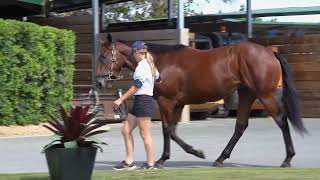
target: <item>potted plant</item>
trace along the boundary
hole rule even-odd
[[[52,140],[49,144],[44,147],[43,152],[45,153],[48,165],[50,177],[53,180],[69,180],[73,179],[82,180],[90,180],[95,162],[96,152],[98,148],[102,150],[99,145],[104,143],[94,138],[93,136],[99,134],[107,132],[106,130],[96,130],[107,123],[97,120],[95,117],[98,111],[94,107],[91,111],[89,106],[80,106],[72,107],[68,113],[61,104],[59,110],[61,118],[56,118],[51,115],[49,115],[53,121],[48,121],[49,125],[43,125],[48,129],[54,133]]]

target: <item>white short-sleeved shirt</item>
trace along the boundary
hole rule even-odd
[[[143,84],[142,85],[134,95],[146,95],[153,96],[153,92],[155,80],[152,76],[152,74],[151,69],[147,60],[148,59],[144,59],[140,61],[137,66],[134,73],[133,78],[136,82],[137,80],[139,81]],[[160,72],[156,71],[156,79],[159,78],[159,73]]]

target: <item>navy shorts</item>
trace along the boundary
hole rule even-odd
[[[152,117],[155,111],[155,102],[152,96],[146,95],[135,95],[134,98],[132,109],[131,108],[130,114],[131,114],[137,117]]]

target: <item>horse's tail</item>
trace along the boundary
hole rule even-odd
[[[304,126],[301,116],[299,101],[299,98],[296,89],[295,89],[291,71],[290,67],[286,59],[280,53],[274,52],[274,54],[280,62],[282,68],[283,82],[284,87],[283,88],[283,99],[286,113],[291,123],[296,130],[302,133],[306,133],[307,131],[305,127]]]

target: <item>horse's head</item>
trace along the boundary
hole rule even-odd
[[[112,39],[110,34],[108,34],[107,39],[107,41],[102,44],[98,61],[97,62],[96,76],[98,85],[98,87],[107,87],[105,86],[111,87],[111,83],[112,81],[121,79],[122,77],[120,74],[122,67],[126,67],[133,71],[134,71],[136,64],[134,60],[132,60],[131,47],[126,44],[125,43],[120,41],[112,42]]]

